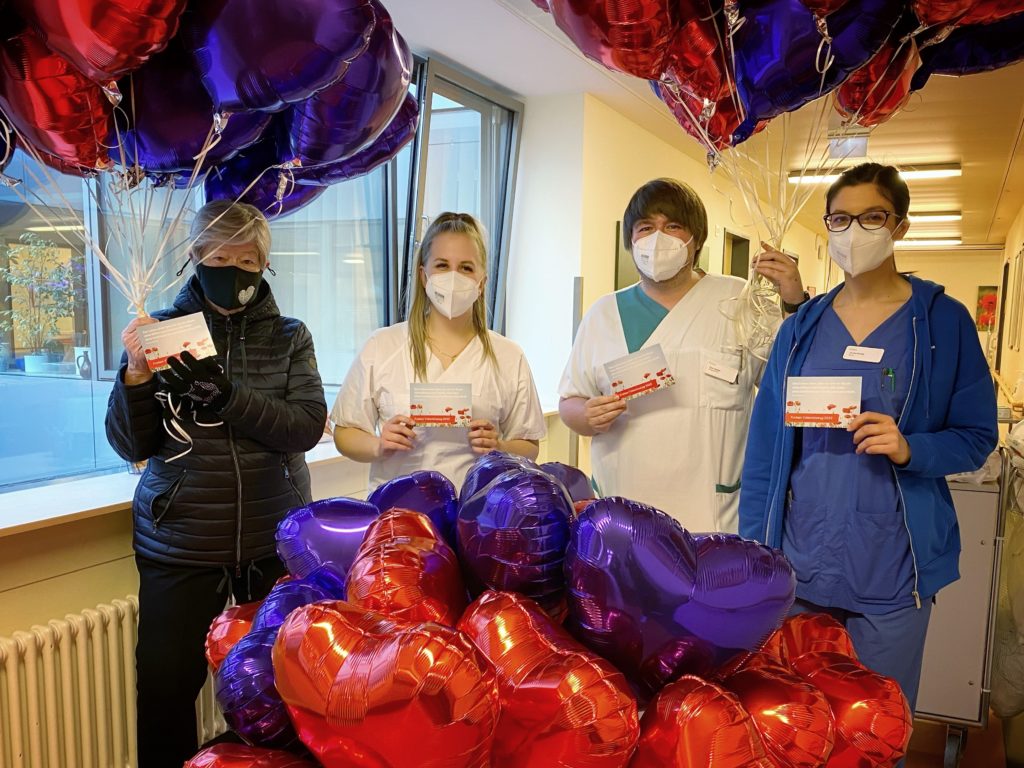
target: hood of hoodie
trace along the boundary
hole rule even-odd
[[[174,308],[183,314],[190,314],[198,312],[212,313],[214,318],[223,320],[227,317],[211,309],[207,303],[197,277],[193,275],[180,290],[173,303]],[[280,316],[280,311],[273,296],[269,285],[265,279],[261,279],[256,298],[253,302],[238,312],[232,313],[229,317],[245,318],[248,323]]]

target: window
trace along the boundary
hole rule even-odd
[[[167,234],[168,256],[160,262],[146,308],[150,311],[170,306],[192,269],[176,275],[187,259],[188,230],[202,194],[160,188],[146,194],[144,204],[129,208],[124,195],[111,195],[103,183],[46,172],[19,150],[4,174],[21,181],[17,190],[0,185],[0,311],[0,397],[0,492],[22,485],[88,473],[124,469],[125,464],[108,446],[103,425],[110,390],[123,352],[119,334],[135,313],[84,241],[94,239],[118,270],[128,266],[130,246],[152,253]],[[488,229],[490,254],[488,296],[494,328],[503,327],[504,277],[522,106],[436,62],[417,60],[411,90],[422,100],[419,135],[395,159],[367,175],[333,185],[311,204],[273,223],[270,262],[277,275],[266,275],[283,314],[303,319],[312,332],[329,405],[355,357],[374,329],[402,320],[416,242],[424,222],[446,209],[474,213]]]

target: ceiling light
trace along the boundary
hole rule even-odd
[[[958,212],[912,212],[907,215],[912,223],[941,223],[958,222],[962,220],[962,213]]]
[[[320,255],[319,252],[309,251],[276,251],[269,254],[271,256],[315,256]]]
[[[365,260],[361,258],[346,258],[342,261],[347,264],[364,264]]]
[[[896,240],[895,246],[899,248],[930,247],[958,246],[962,244],[961,238],[911,239]]]
[[[26,231],[33,232],[69,232],[84,231],[84,226],[80,225],[54,225],[52,226],[42,226],[28,227]]]
[[[906,168],[900,171],[901,176],[905,181],[938,179],[962,176],[962,167],[958,164],[942,164],[940,165],[922,165]],[[788,179],[790,183],[799,184],[820,184],[831,183],[837,180],[845,168],[829,172],[810,169],[804,172],[798,171],[790,172]]]

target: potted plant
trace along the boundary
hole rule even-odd
[[[77,275],[74,263],[83,259],[77,254],[70,259],[63,257],[55,244],[33,233],[25,233],[20,238],[20,244],[0,247],[7,259],[0,260],[0,280],[8,284],[10,292],[5,307],[0,308],[0,330],[13,331],[25,350],[25,373],[45,370],[43,365],[47,360],[47,353],[53,354],[57,351],[54,345],[64,348],[56,338],[60,333],[59,320],[72,317],[75,305]]]

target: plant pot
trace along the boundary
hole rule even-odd
[[[26,374],[44,374],[48,372],[48,355],[44,353],[42,354],[26,354],[24,357],[24,369]]]

